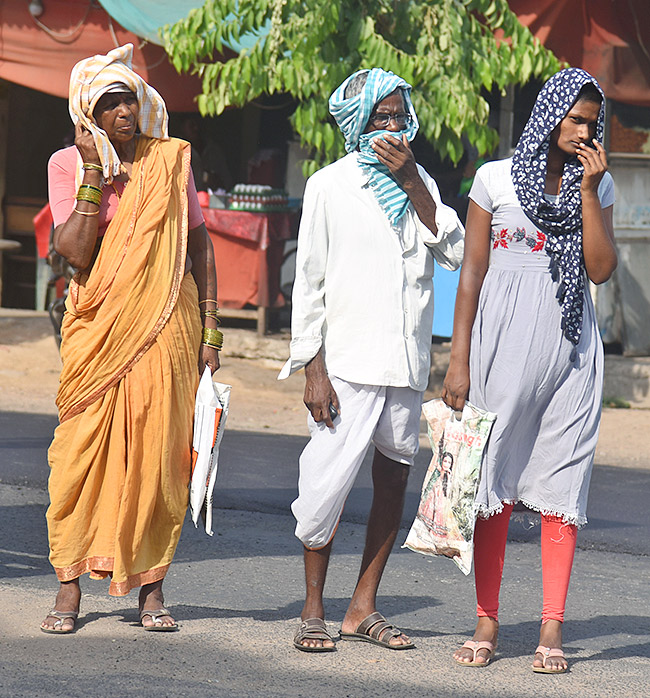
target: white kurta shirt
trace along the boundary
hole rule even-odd
[[[314,174],[307,182],[299,231],[295,281],[293,289],[291,356],[278,377],[285,378],[308,363],[322,347],[328,373],[349,382],[371,385],[410,387],[418,391],[425,390],[428,381],[433,315],[433,285],[434,257],[443,268],[455,270],[463,260],[464,230],[454,210],[443,204],[435,181],[418,165],[419,173],[436,203],[437,237],[420,221],[411,203],[397,228],[392,228],[356,161],[357,153],[351,153]]]

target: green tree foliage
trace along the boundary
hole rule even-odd
[[[207,0],[203,7],[192,11],[187,18],[162,30],[166,49],[178,71],[195,71],[202,77],[202,94],[197,97],[202,115],[219,115],[228,106],[241,107],[264,94],[287,93],[298,101],[291,122],[303,145],[314,155],[304,166],[306,175],[344,154],[343,139],[327,113],[327,100],[332,91],[351,73],[361,68],[382,67],[401,76],[413,86],[413,101],[421,124],[420,131],[441,155],[457,162],[463,154],[462,135],[482,154],[493,150],[499,138],[487,124],[490,107],[481,92],[527,82],[531,78],[547,78],[561,67],[555,57],[537,42],[511,11],[506,0]],[[227,46],[252,34],[258,38],[253,47],[222,63],[213,58]],[[506,41],[495,38],[495,33],[507,37]]]

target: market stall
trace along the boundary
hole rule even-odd
[[[257,212],[210,208],[204,207],[203,212],[207,229],[213,244],[217,271],[220,308],[222,317],[252,318],[256,320],[258,333],[263,334],[267,329],[269,309],[283,307],[284,299],[280,291],[280,269],[283,259],[285,242],[296,235],[298,216],[295,211]]]

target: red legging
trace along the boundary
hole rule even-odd
[[[552,620],[563,622],[565,606],[576,542],[576,526],[563,523],[561,517],[541,515],[541,546],[543,589],[542,623]],[[482,617],[490,617],[498,621],[499,595],[503,568],[508,527],[513,505],[505,504],[503,511],[486,519],[479,518],[476,523],[474,541],[474,554],[475,580],[477,599],[477,616]]]

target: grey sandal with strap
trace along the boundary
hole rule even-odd
[[[324,620],[319,618],[311,618],[303,621],[299,625],[293,640],[294,647],[299,650],[305,652],[331,652],[336,650],[336,646],[310,646],[301,644],[306,640],[334,641],[332,637],[327,630]]]
[[[389,623],[383,615],[378,612],[374,612],[364,619],[358,626],[355,633],[348,633],[340,632],[341,639],[343,640],[368,642],[392,650],[402,650],[415,648],[415,644],[411,642],[404,644],[391,644],[390,640],[403,634],[397,627]]]
[[[160,619],[166,616],[171,617],[171,613],[165,608],[161,608],[154,610],[140,610],[140,622],[145,631],[162,632],[171,632],[179,630],[179,625],[175,622],[171,625],[163,625]],[[145,616],[150,616],[154,624],[146,626],[141,622]]]
[[[42,632],[50,634],[70,634],[76,631],[76,621],[78,617],[78,612],[69,611],[69,612],[58,611],[54,609],[47,614],[47,617],[52,617],[57,619],[52,628],[41,626],[40,628]],[[63,622],[69,619],[73,621],[73,627],[68,629],[63,629]]]

